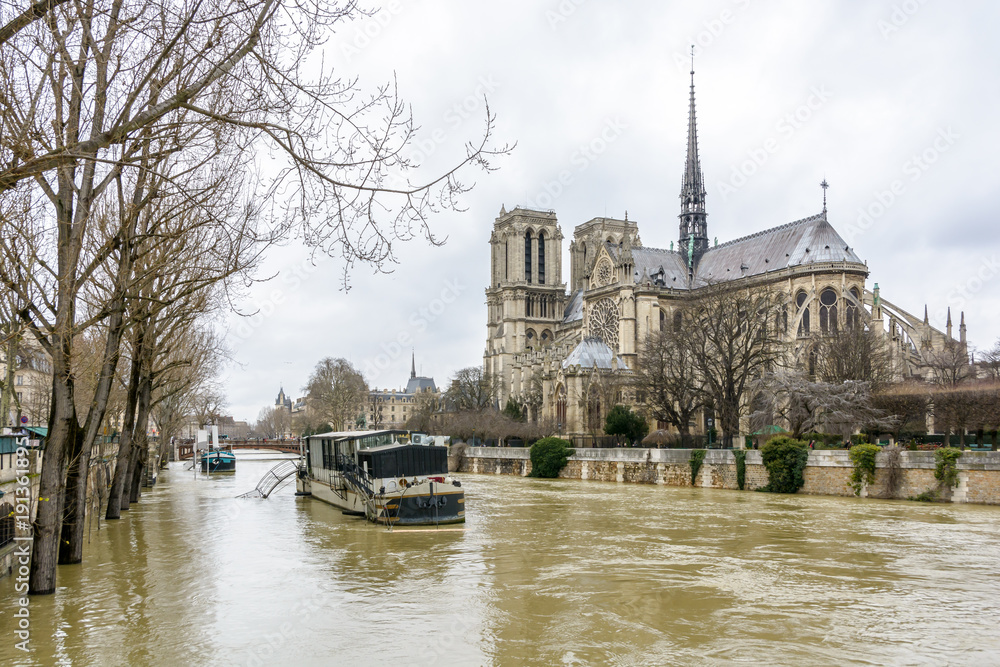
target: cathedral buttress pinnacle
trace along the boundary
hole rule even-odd
[[[709,243],[707,231],[706,193],[698,152],[694,84],[693,46],[692,48],[692,62],[687,153],[680,197],[681,201],[679,248],[687,257],[689,267],[693,265],[708,248]]]

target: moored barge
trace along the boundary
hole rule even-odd
[[[366,517],[369,521],[391,525],[437,525],[461,523],[465,522],[464,491],[459,482],[448,476],[448,446],[409,443],[407,431],[397,430],[326,432],[305,438],[305,460],[296,483],[298,495],[310,495],[341,509],[346,514]]]

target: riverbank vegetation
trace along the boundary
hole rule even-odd
[[[761,449],[762,461],[768,473],[768,483],[761,491],[776,493],[796,493],[804,484],[804,470],[808,461],[809,450],[806,442],[783,436],[770,439]]]
[[[531,446],[530,457],[532,468],[529,476],[537,478],[557,478],[561,470],[566,466],[569,457],[575,454],[570,442],[556,437],[548,437],[537,441]]]

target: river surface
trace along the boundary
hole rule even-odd
[[[464,529],[437,532],[388,530],[346,516],[317,500],[295,497],[288,486],[266,500],[239,500],[276,461],[240,455],[237,473],[209,478],[173,464],[122,520],[93,529],[82,566],[61,566],[56,595],[30,599],[31,658],[14,649],[14,579],[0,580],[0,664],[87,665],[662,665],[721,664],[818,665],[870,664],[1000,665],[1000,508],[925,504],[560,480],[464,475],[468,521]]]

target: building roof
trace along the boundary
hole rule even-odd
[[[824,212],[717,246],[704,254],[696,269],[695,282],[697,286],[765,273],[790,267],[826,262],[847,262],[863,265],[863,262],[829,223]]]
[[[603,370],[609,370],[613,368],[612,360],[616,357],[610,347],[599,338],[584,338],[563,361],[562,368],[578,365],[584,368],[597,368]],[[617,369],[628,370],[628,366],[621,356],[617,356]]]
[[[824,212],[820,214],[792,222],[725,243],[707,250],[702,256],[695,270],[694,286],[699,287],[792,267],[827,262],[846,262],[861,265],[865,264],[830,224]],[[634,281],[641,284],[647,278],[662,286],[688,290],[686,265],[682,253],[661,249],[638,247],[631,250],[634,261]]]
[[[438,392],[433,378],[412,376],[408,381],[405,391],[405,394],[413,394],[427,390],[434,392]]]
[[[634,263],[634,279],[636,283],[645,282],[644,275],[658,285],[680,289],[687,289],[687,270],[683,256],[676,252],[663,249],[640,247],[634,247],[631,251]]]
[[[583,314],[583,289],[577,289],[571,296],[565,309],[563,323],[567,323],[582,320]]]

